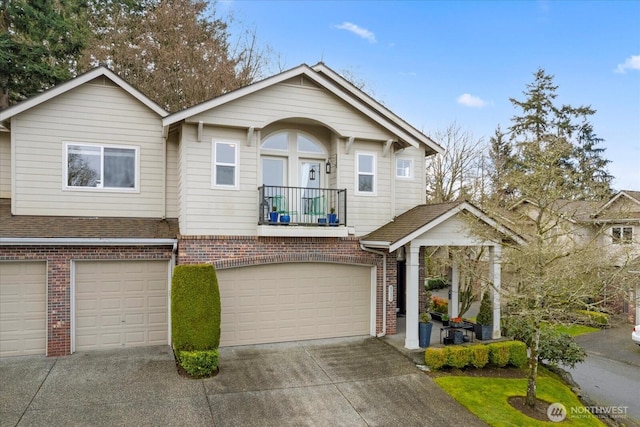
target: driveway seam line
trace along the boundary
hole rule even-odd
[[[40,391],[44,383],[57,363],[57,362],[59,358],[55,356],[55,359],[53,363],[47,372],[41,383],[38,387],[38,388],[32,397],[22,413],[15,426],[19,425],[24,416],[29,409],[29,408],[32,404],[33,401]]]
[[[209,411],[211,419],[211,421],[214,427],[216,425],[214,415],[212,409],[211,400],[210,402],[209,396],[207,392],[205,384],[203,380],[200,380],[201,385],[203,390]]]

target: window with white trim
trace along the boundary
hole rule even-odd
[[[112,146],[104,145],[87,144],[65,143],[66,163],[65,171],[67,188],[93,188],[127,190],[137,190],[138,156],[139,149],[135,147]]]
[[[632,243],[633,239],[633,227],[612,227],[612,244],[628,244]]]
[[[413,161],[410,159],[396,158],[396,178],[413,178]]]
[[[237,180],[238,166],[237,162],[238,156],[237,150],[239,144],[235,142],[226,142],[216,141],[213,145],[213,186],[218,187],[237,188]]]
[[[356,182],[357,193],[366,194],[375,194],[375,172],[376,158],[375,154],[363,153],[357,153],[357,184]]]

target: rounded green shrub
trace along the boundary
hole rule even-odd
[[[482,368],[486,366],[489,360],[489,349],[487,345],[474,345],[469,347],[470,354],[469,357],[469,362],[473,367],[478,368]]]
[[[177,355],[180,364],[189,375],[198,378],[207,377],[216,373],[218,365],[219,355],[218,350],[203,350],[201,351],[177,351]]]
[[[463,368],[467,366],[470,360],[468,347],[464,346],[450,346],[446,348],[446,353],[447,365],[454,368]]]
[[[445,348],[430,347],[425,350],[425,364],[434,370],[440,369],[447,364],[447,358],[445,352]]]
[[[524,367],[527,363],[528,359],[527,348],[525,343],[518,341],[510,341],[504,343],[509,349],[509,364],[515,367],[520,368]]]
[[[489,347],[489,362],[493,365],[497,367],[505,367],[509,362],[510,358],[510,354],[509,347],[506,346],[501,342],[497,343],[488,344],[487,347]]]
[[[221,310],[219,289],[214,267],[208,264],[200,264],[198,265],[179,265],[175,267],[172,280],[171,303],[172,338],[174,349],[178,351],[213,350],[218,348],[220,339]]]

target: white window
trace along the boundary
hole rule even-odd
[[[238,166],[237,162],[238,156],[237,150],[239,144],[235,142],[214,142],[213,147],[213,163],[214,167],[213,174],[213,186],[220,187],[237,188],[237,180]]]
[[[376,158],[374,154],[362,153],[357,153],[357,193],[366,194],[375,194],[375,172]]]
[[[633,237],[633,227],[612,227],[612,244],[628,244],[632,243]]]
[[[129,147],[66,143],[66,188],[93,188],[127,190],[136,190],[138,179],[138,147]]]
[[[411,159],[407,159],[398,158],[396,161],[396,177],[401,178],[413,178],[413,162]]]

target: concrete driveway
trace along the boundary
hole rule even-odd
[[[57,358],[27,357],[0,359],[0,426],[136,425],[189,426],[413,426],[479,426],[484,424],[443,392],[406,357],[383,341],[368,337],[353,338],[225,348],[221,350],[220,372],[216,377],[202,380],[185,379],[177,374],[171,349],[167,346],[82,353]]]

